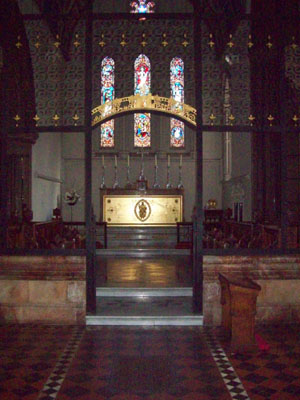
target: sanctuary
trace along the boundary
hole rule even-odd
[[[36,322],[82,324],[98,314],[100,287],[144,286],[152,290],[155,285],[175,291],[181,286],[188,288],[192,306],[191,314],[200,324],[217,325],[221,323],[221,292],[218,274],[228,274],[236,280],[245,277],[256,281],[262,289],[257,296],[257,321],[270,323],[277,320],[289,323],[300,317],[300,260],[300,142],[299,138],[300,62],[299,1],[213,0],[100,1],[70,0],[2,0],[0,18],[1,139],[0,236],[0,285],[4,294],[0,315],[4,322]],[[148,274],[144,281],[140,277],[145,261],[152,257],[163,266]],[[112,261],[119,258],[126,261],[115,267]],[[127,261],[136,268],[125,273]],[[148,276],[157,277],[149,283]]]

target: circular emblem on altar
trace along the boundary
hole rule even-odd
[[[143,222],[147,220],[150,217],[151,213],[151,209],[150,205],[146,200],[142,199],[136,203],[134,211],[136,216],[139,220]]]

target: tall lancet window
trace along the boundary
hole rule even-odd
[[[130,3],[131,9],[132,7],[131,13],[152,13],[154,12],[153,9],[155,7],[155,3],[151,1],[141,0],[133,2]]]
[[[106,57],[102,60],[101,67],[101,104],[106,104],[109,110],[111,100],[114,100],[115,94],[114,82],[115,78],[115,64],[113,58]],[[101,132],[100,147],[114,147],[114,120],[109,120],[109,121],[101,125]]]
[[[181,58],[176,57],[171,60],[170,66],[170,77],[171,97],[175,100],[180,103],[184,103],[184,63]],[[184,147],[184,123],[176,119],[172,118],[170,122],[171,131],[170,138],[170,143],[171,147]],[[179,104],[178,107],[183,108]]]
[[[147,56],[141,54],[136,58],[134,65],[134,94],[144,96],[150,94],[151,80],[151,69],[150,62]],[[134,147],[151,147],[150,117],[150,113],[142,113],[140,114],[134,114]]]

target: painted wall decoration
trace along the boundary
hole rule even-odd
[[[178,57],[174,57],[171,61],[170,66],[170,79],[171,97],[180,103],[184,103],[184,63],[182,59]],[[172,118],[170,122],[171,133],[170,138],[170,147],[184,147],[184,123],[176,119]]]
[[[69,126],[80,125],[84,123],[84,116],[85,86],[84,82],[85,58],[85,21],[78,21],[69,54],[69,61],[65,61],[60,50],[61,42],[60,38],[53,38],[45,21],[32,19],[25,20],[25,25],[29,42],[33,68],[36,100],[37,124],[39,126]]]
[[[105,57],[102,61],[101,68],[101,104],[109,103],[107,105],[109,108],[109,104],[115,97],[115,89],[114,85],[115,77],[115,63],[113,59],[109,57]],[[113,119],[101,125],[100,142],[100,147],[114,147],[114,121]]]
[[[150,62],[148,57],[141,53],[136,59],[134,65],[134,94],[143,96],[150,93],[151,81],[151,67]],[[148,113],[143,113],[139,114],[134,114],[134,147],[151,147],[151,137],[150,114]]]

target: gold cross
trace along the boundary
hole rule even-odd
[[[79,36],[77,33],[75,36],[74,46],[77,48],[80,46],[80,42],[78,40]]]
[[[266,45],[270,50],[272,48],[273,44],[271,42],[271,37],[272,36],[268,35],[268,43],[267,41]]]
[[[166,32],[165,34],[164,32],[163,37],[162,45],[165,47],[169,44],[168,43],[166,39]]]
[[[21,44],[20,39],[21,39],[20,34],[17,38],[18,40],[15,45],[19,50],[20,48],[21,46],[22,48],[22,42]]]
[[[104,47],[106,43],[105,44],[104,38],[104,34],[101,34],[101,38],[102,38],[100,42],[99,43],[98,42],[99,46]]]
[[[21,119],[19,115],[17,113],[16,116],[13,118],[16,122],[16,127],[20,126],[18,124],[18,123]]]
[[[57,33],[56,37],[56,41],[54,42],[54,46],[58,49],[61,44],[59,40],[59,36]]]
[[[215,44],[215,42],[213,40],[213,35],[211,34],[209,34],[210,42],[209,40],[208,45],[211,47],[209,48],[213,48]]]
[[[211,121],[211,125],[215,124],[214,123],[214,119],[215,121],[216,117],[212,112],[210,116],[209,117],[209,118]]]
[[[275,118],[270,114],[267,118],[269,122],[269,126],[272,126],[272,122],[273,122]]]

